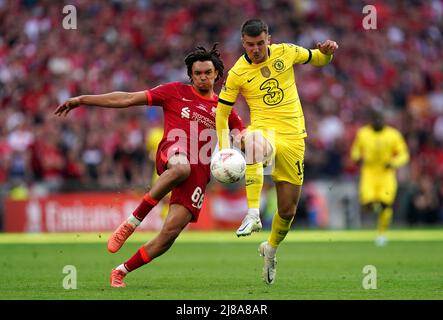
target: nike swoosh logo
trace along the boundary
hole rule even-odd
[[[250,83],[255,77],[252,78],[247,80],[248,83]]]
[[[270,277],[269,268],[267,271],[267,275],[268,283],[271,283],[272,281],[272,279]]]
[[[243,231],[250,223],[249,223],[247,224],[242,228],[237,231],[241,231],[239,232]]]
[[[191,102],[192,100],[187,99],[183,97],[182,100],[183,101]]]

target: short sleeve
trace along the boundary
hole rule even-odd
[[[293,64],[304,64],[309,63],[312,57],[312,53],[311,50],[294,44],[284,43],[283,45],[286,53],[286,51],[287,51],[291,57],[293,62]]]
[[[229,72],[226,80],[222,87],[221,91],[219,95],[219,102],[223,103],[224,104],[232,106],[235,102],[239,92],[238,76],[231,70]]]
[[[175,83],[168,83],[166,84],[162,84],[155,87],[154,88],[145,90],[146,98],[147,96],[148,105],[153,106],[165,106],[167,100],[169,99],[176,94],[177,90]]]
[[[351,149],[351,159],[354,161],[358,161],[361,157],[362,156],[361,153],[360,143],[362,131],[360,130],[358,130],[355,138],[352,144]]]

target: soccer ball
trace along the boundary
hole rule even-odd
[[[222,183],[233,183],[238,181],[244,177],[246,166],[246,162],[242,154],[238,151],[234,149],[223,149],[213,155],[210,166],[211,172],[214,177],[218,181]]]

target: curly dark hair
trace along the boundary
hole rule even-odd
[[[194,62],[199,61],[212,61],[215,68],[218,72],[218,77],[214,80],[216,81],[223,77],[224,67],[223,61],[221,60],[219,51],[216,48],[219,43],[215,43],[210,51],[206,50],[206,48],[199,46],[197,47],[185,57],[184,61],[187,67],[187,73],[192,82],[192,67]]]

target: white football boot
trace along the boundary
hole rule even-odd
[[[387,237],[383,236],[384,235],[380,235],[376,237],[375,241],[375,245],[380,247],[385,246],[388,244],[388,240]]]
[[[263,278],[264,281],[268,284],[273,284],[275,280],[276,274],[276,268],[277,260],[275,255],[276,251],[277,250],[270,245],[269,245],[267,241],[265,241],[260,244],[259,249],[260,257],[261,255],[264,259],[264,265],[262,274]]]
[[[248,236],[252,234],[254,232],[259,232],[262,228],[262,224],[260,218],[257,216],[249,214],[247,214],[243,220],[239,228],[237,229],[236,234],[238,237],[243,236]]]

